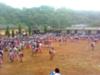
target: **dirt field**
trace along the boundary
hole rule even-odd
[[[31,55],[31,50],[29,49],[25,49],[24,52],[24,62],[22,63],[18,62],[18,61],[13,63],[9,63],[7,57],[7,52],[4,56],[5,60],[4,58],[4,63],[2,67],[1,69],[0,67],[0,75],[49,75],[50,71],[54,69],[56,67],[60,68],[61,72],[62,75],[100,75],[100,42],[97,42],[96,47],[96,48],[93,52],[89,46],[89,43],[86,41],[82,41],[82,40],[77,42],[73,42],[61,43],[56,42],[52,44],[55,47],[56,51],[56,55],[53,61],[49,60],[49,54],[47,49],[41,49],[44,51],[41,53],[36,54],[38,55],[32,56]]]

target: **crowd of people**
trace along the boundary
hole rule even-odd
[[[50,55],[50,59],[52,60],[54,56],[54,49],[52,45],[51,47],[51,43],[49,38],[47,38],[51,35],[46,35],[37,34],[30,36],[16,37],[1,37],[0,40],[0,65],[4,64],[3,63],[3,57],[5,52],[7,52],[8,57],[7,55],[7,57],[11,63],[15,61],[16,60],[20,61],[18,62],[23,62],[24,53],[23,52],[25,48],[31,48],[32,55],[39,53],[37,52],[42,52],[41,47],[42,49],[42,45],[44,45],[47,49],[48,47],[48,52]]]
[[[76,40],[80,40],[80,39],[84,40],[88,40],[90,43],[91,50],[95,50],[96,43],[99,39],[100,38],[93,36],[95,35],[91,36],[86,36],[82,37],[78,35],[72,35],[64,34],[58,33],[60,34],[56,33],[48,33],[44,34],[35,34],[31,36],[15,37],[1,37],[0,40],[0,65],[4,64],[3,63],[3,56],[6,50],[8,54],[9,63],[10,61],[11,63],[15,61],[16,60],[20,61],[18,62],[23,62],[24,52],[23,54],[24,48],[30,47],[28,48],[31,48],[32,55],[39,53],[37,52],[42,52],[42,49],[41,49],[44,45],[47,49],[48,47],[48,52],[50,56],[50,60],[53,60],[55,56],[56,52],[55,48],[51,45],[52,43],[52,41],[65,42],[67,42],[68,39],[72,40],[70,41],[72,42]]]

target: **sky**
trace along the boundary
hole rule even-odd
[[[15,8],[23,8],[24,7],[29,8],[34,7],[38,7],[42,5],[46,5],[51,6],[55,8],[61,8],[62,7],[76,10],[87,10],[100,11],[100,0],[0,0],[0,3],[3,3],[11,6]]]

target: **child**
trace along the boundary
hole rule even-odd
[[[51,71],[50,75],[61,75],[59,68],[55,68],[55,70],[53,71]]]
[[[3,62],[3,50],[0,50],[0,68]]]
[[[95,44],[97,44],[93,41],[92,40],[91,45],[92,50],[96,49],[95,48]]]
[[[50,47],[49,52],[50,56],[50,60],[54,60],[53,59],[55,55],[55,49],[52,47]]]
[[[55,68],[55,72],[54,75],[61,75],[59,68]]]
[[[35,42],[31,44],[32,52],[32,57],[33,55],[34,54],[36,53],[36,46],[35,45],[36,43]]]
[[[23,62],[23,54],[22,50],[19,50],[18,55],[20,63],[21,62]]]
[[[10,62],[14,62],[14,56],[15,58],[14,51],[11,49],[9,52],[9,58]]]

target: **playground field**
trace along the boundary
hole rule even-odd
[[[55,54],[54,60],[50,60],[49,57],[50,59],[49,53],[47,48],[42,48],[42,53],[38,53],[37,55],[32,56],[31,50],[29,49],[24,49],[24,56],[23,63],[21,63],[17,61],[13,62],[14,63],[9,63],[8,60],[7,56],[7,52],[4,53],[4,62],[1,68],[0,69],[0,75],[49,75],[50,71],[55,69],[57,66],[60,70],[62,75],[100,75],[100,42],[98,42],[96,43],[96,47],[94,51],[92,51],[90,45],[88,41],[84,40],[80,40],[78,41],[74,41],[72,42],[70,41],[62,43],[57,42],[53,42],[52,44],[54,47],[56,51],[56,56]]]

